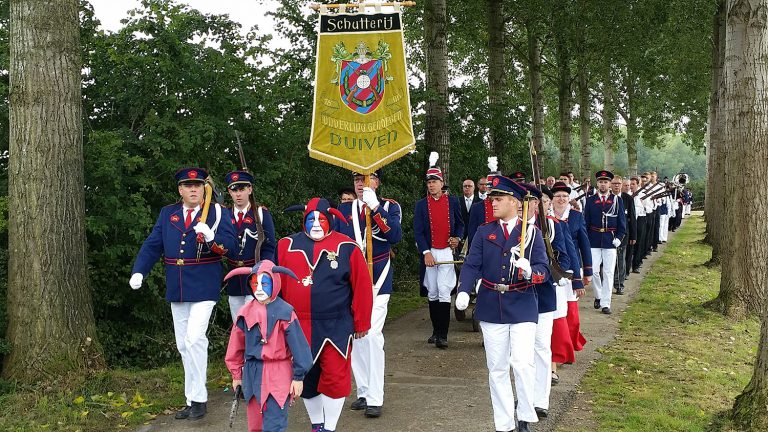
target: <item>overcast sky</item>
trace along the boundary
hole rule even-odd
[[[187,5],[204,13],[221,14],[228,14],[232,20],[240,23],[243,27],[243,33],[247,32],[256,23],[262,33],[273,33],[273,20],[266,15],[266,11],[276,9],[279,2],[275,0],[260,1],[256,0],[185,0],[177,2]],[[101,22],[105,29],[115,31],[121,27],[120,20],[127,16],[127,11],[140,6],[140,0],[89,0],[93,6],[96,16]]]

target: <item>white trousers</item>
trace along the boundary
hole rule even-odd
[[[368,406],[383,406],[385,359],[383,328],[386,318],[390,294],[379,294],[374,299],[371,320],[371,328],[366,336],[353,341],[351,364],[357,388],[357,398],[364,397]]]
[[[613,290],[614,279],[614,275],[616,263],[617,250],[609,248],[591,248],[593,274],[592,281],[593,291],[595,299],[599,299],[601,308],[607,307],[611,308],[611,298]],[[602,275],[600,269],[602,263]]]
[[[669,215],[660,215],[659,238],[659,242],[666,242],[668,238],[669,220]]]
[[[236,316],[240,309],[247,303],[255,299],[252,295],[241,296],[237,296],[229,295],[228,300],[230,308],[230,312],[232,317],[233,323],[234,323]]]
[[[683,216],[692,214],[691,213],[691,205],[689,204],[685,204],[683,210]]]
[[[514,429],[516,425],[515,419],[514,394],[510,376],[510,366],[514,372],[515,386],[518,401],[517,412],[518,419],[532,423],[538,421],[533,402],[535,378],[534,351],[536,332],[536,323],[501,324],[489,323],[480,321],[489,375],[489,382],[495,427],[496,431],[508,431]]]
[[[443,264],[431,267],[426,267],[425,280],[425,285],[427,288],[429,301],[451,302],[451,292],[454,288],[456,284],[456,274],[454,264]],[[453,250],[449,248],[438,249],[432,248],[431,251],[435,261],[453,261]]]
[[[538,314],[538,322],[536,326],[535,343],[535,372],[534,399],[533,401],[534,407],[549,409],[549,400],[551,389],[551,375],[552,353],[551,346],[554,312],[548,312]]]
[[[207,402],[208,396],[206,386],[207,375],[208,341],[206,334],[212,309],[217,302],[211,301],[203,301],[199,302],[171,302],[171,308],[174,324],[174,329],[177,348],[181,356],[184,369],[186,404],[191,406],[191,402]]]

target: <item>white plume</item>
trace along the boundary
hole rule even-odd
[[[489,157],[488,158],[488,164],[489,172],[490,172],[494,173],[498,171],[498,158],[495,156],[491,156]]]
[[[439,157],[438,153],[433,151],[433,152],[430,153],[429,158],[429,166],[431,167],[435,166]]]

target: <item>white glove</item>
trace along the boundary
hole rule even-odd
[[[206,242],[210,242],[214,240],[215,234],[213,230],[205,223],[200,222],[194,226],[194,231],[197,233],[202,233]]]
[[[470,299],[469,295],[465,292],[459,292],[456,297],[455,302],[455,308],[461,311],[466,310],[469,304]]]
[[[129,284],[132,289],[137,290],[141,287],[143,279],[143,275],[140,273],[134,273],[131,277],[129,281]]]
[[[569,280],[566,278],[560,278],[559,282],[558,280],[558,285],[562,287],[564,287],[568,285]]]
[[[379,206],[379,202],[377,198],[374,190],[369,187],[364,187],[363,190],[362,200],[371,210],[375,210]]]
[[[613,246],[618,248],[621,244],[621,240],[617,238],[614,238],[612,242]]]
[[[523,277],[526,279],[530,279],[530,278],[532,274],[532,269],[529,260],[524,258],[519,258],[519,259],[515,261],[514,266],[523,271]]]

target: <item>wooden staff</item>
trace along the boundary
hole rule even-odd
[[[213,193],[213,189],[207,178],[204,185],[205,197],[204,204],[202,209],[201,216],[200,220],[204,223],[206,223]],[[205,241],[203,233],[198,233],[196,237],[197,243],[197,253],[196,258],[199,262],[202,251],[202,246]]]
[[[530,192],[528,191],[523,199],[522,224],[520,248],[520,258],[525,258],[525,238],[527,230],[528,212],[529,199],[531,198]]]
[[[317,3],[310,5],[310,8],[317,11],[323,6],[330,8],[338,8],[342,6],[349,8],[359,8],[381,6],[381,7],[392,6],[412,7],[417,5],[415,1],[406,1],[402,2],[397,2],[375,3],[360,3],[338,4],[317,4]]]
[[[371,209],[366,205],[365,208],[366,230],[366,254],[369,272],[373,284],[377,283],[373,280],[373,261],[372,248],[373,250],[372,241],[372,225],[370,213]],[[364,178],[364,187],[370,187],[370,175],[366,174]],[[358,217],[357,215],[353,215],[353,217]]]

